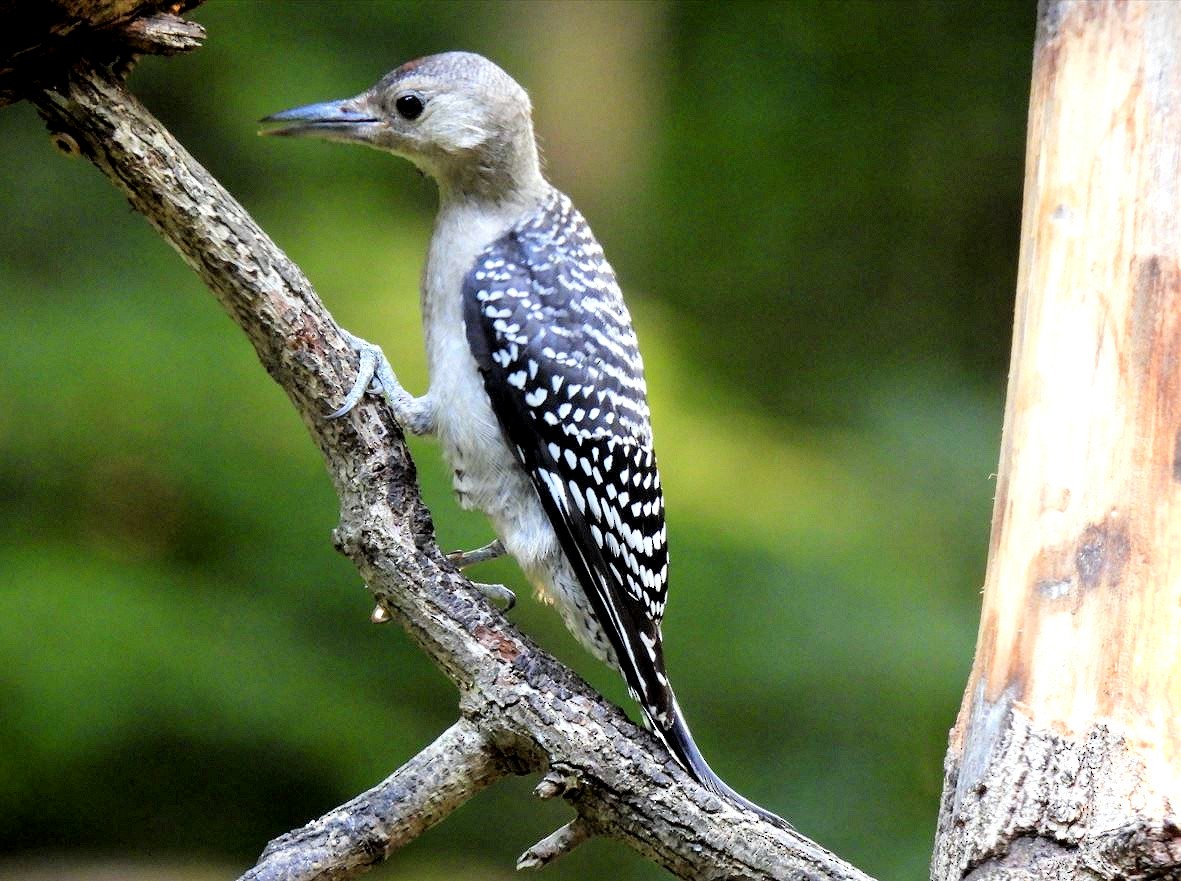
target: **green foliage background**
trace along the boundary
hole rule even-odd
[[[624,283],[644,347],[670,520],[673,589],[665,626],[672,676],[705,754],[736,788],[791,819],[801,830],[883,880],[925,876],[940,789],[942,756],[971,658],[986,547],[1011,319],[1033,13],[1029,2],[555,3],[208,2],[193,16],[209,27],[208,46],[189,57],[141,62],[132,86],[306,271],[342,324],[383,345],[411,389],[426,387],[415,292],[434,202],[433,186],[395,158],[338,145],[257,139],[254,120],[275,109],[356,93],[404,59],[456,47],[487,53],[530,88],[552,178],[589,217]],[[395,628],[373,628],[355,571],[330,548],[335,502],[317,455],[289,406],[196,278],[92,167],[55,154],[35,113],[23,104],[0,111],[0,747],[0,851],[16,858],[2,877],[29,877],[29,866],[95,858],[246,867],[268,839],[372,785],[444,729],[456,714],[454,691]],[[397,857],[375,878],[509,877],[515,855],[569,817],[565,806],[536,804],[527,779],[491,789]],[[444,548],[483,544],[488,528],[455,507],[435,448],[414,446]],[[545,871],[548,878],[656,879],[664,874],[614,842],[596,840]],[[614,699],[629,707],[622,687],[574,644],[551,611],[525,598],[512,617]],[[513,565],[496,563],[478,574],[528,592]]]

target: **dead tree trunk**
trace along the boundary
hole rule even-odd
[[[1181,878],[1181,837],[1173,804],[1181,799],[1181,215],[1181,3],[1042,0],[1035,49],[1013,352],[983,608],[974,668],[951,737],[932,878],[939,880],[990,877],[1078,879]]]

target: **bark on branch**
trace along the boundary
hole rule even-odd
[[[866,876],[802,836],[776,828],[720,800],[693,782],[651,735],[635,726],[577,677],[526,639],[451,567],[435,545],[430,517],[417,492],[413,462],[384,404],[370,397],[344,419],[324,420],[353,380],[355,357],[302,273],[267,237],[242,208],[108,72],[83,63],[60,85],[33,98],[52,131],[65,136],[119,188],[211,289],[254,346],[262,364],[288,395],[322,454],[342,507],[335,545],[355,563],[374,594],[459,689],[462,722],[383,785],[270,847],[249,878],[349,878],[369,865],[354,849],[367,843],[368,830],[385,829],[377,850],[382,857],[511,767],[517,774],[551,769],[563,783],[545,787],[545,794],[563,794],[582,818],[571,829],[533,848],[538,860],[558,854],[590,831],[618,838],[682,878],[835,879],[865,881]],[[411,818],[425,800],[433,806],[429,817]],[[440,760],[448,754],[461,757],[458,769]]]

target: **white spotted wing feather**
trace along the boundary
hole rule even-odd
[[[563,194],[553,190],[539,209],[483,251],[464,283],[464,312],[469,343],[506,439],[532,480],[568,560],[612,646],[628,684],[649,713],[658,716],[671,709],[661,652],[659,627],[667,593],[668,559],[663,497],[654,453],[642,363],[631,321],[612,270],[583,218]]]

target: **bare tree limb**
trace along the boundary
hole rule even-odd
[[[122,37],[127,46],[133,50],[147,54],[171,55],[187,52],[199,47],[205,36],[205,30],[202,26],[171,13],[160,13],[154,16],[137,18],[128,23],[122,30]]]
[[[430,745],[383,782],[313,822],[271,841],[254,867],[241,877],[240,881],[310,881],[351,877],[379,862],[435,824],[487,786],[510,773],[499,751],[471,722],[461,719]]]
[[[0,20],[5,24],[0,31],[0,107],[36,93],[39,84],[52,81],[68,70],[77,59],[108,60],[132,52],[171,54],[195,48],[205,32],[200,25],[182,20],[175,14],[199,5],[203,0],[39,0],[35,4],[23,0],[0,0]]]
[[[299,269],[287,259],[238,204],[107,71],[83,63],[59,86],[33,98],[52,131],[65,135],[116,185],[200,276],[252,342],[263,365],[289,396],[322,454],[342,505],[335,543],[355,563],[377,599],[459,688],[463,720],[519,772],[557,769],[564,784],[559,789],[592,830],[619,839],[680,877],[865,881],[865,875],[797,833],[781,830],[714,796],[690,779],[659,743],[516,630],[453,569],[435,545],[431,520],[417,492],[414,467],[400,433],[382,402],[369,398],[343,420],[327,421],[322,416],[340,401],[354,374],[354,355]],[[318,864],[324,852],[313,837],[286,850],[292,878],[347,878],[367,867]],[[370,806],[355,802],[345,807],[356,823],[411,823],[403,812],[376,819]]]
[[[540,869],[560,856],[572,850],[592,836],[594,832],[584,818],[577,817],[531,847],[520,856],[517,862],[517,869]]]

